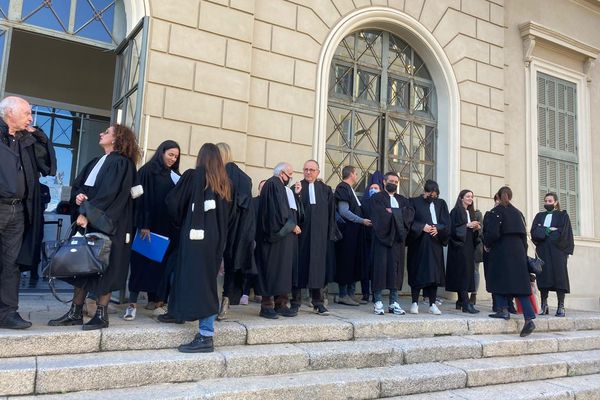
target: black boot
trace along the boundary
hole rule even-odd
[[[190,343],[181,345],[178,348],[179,351],[185,353],[206,353],[214,351],[213,337],[208,336],[204,336],[198,333],[195,337]]]
[[[510,314],[517,314],[517,310],[514,303],[514,300],[511,299],[509,302],[508,310]]]
[[[524,325],[520,333],[520,334],[521,337],[525,337],[529,335],[534,331],[535,327],[533,320],[526,320]]]
[[[108,306],[106,305],[102,305],[98,304],[95,316],[85,324],[82,327],[83,330],[95,330],[109,327],[108,312],[107,310]]]
[[[56,319],[50,320],[48,323],[49,326],[64,326],[83,325],[83,305],[77,305],[73,303],[70,309],[67,313],[60,317]]]
[[[469,301],[471,303],[469,304],[476,305],[476,301],[477,295],[476,293],[471,293]]]
[[[545,315],[549,314],[549,309],[547,301],[547,298],[542,298],[541,301],[541,303],[539,315]]]
[[[462,306],[460,300],[457,300],[455,304],[455,308],[458,310],[460,310]]]
[[[559,301],[557,310],[555,316],[558,317],[565,317],[566,315],[564,305],[564,303]],[[547,311],[546,313],[548,313]]]
[[[506,320],[509,320],[510,318],[510,313],[509,313],[507,308],[503,308],[500,310],[493,314],[489,314],[489,317],[494,318],[498,318]]]
[[[474,304],[468,303],[466,305],[462,305],[462,311],[467,313],[474,314],[481,312],[472,305]]]

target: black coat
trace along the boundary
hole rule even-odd
[[[153,233],[159,234],[170,238],[169,246],[162,262],[153,261],[134,251],[131,254],[131,271],[128,284],[129,290],[135,292],[144,291],[157,294],[165,273],[165,268],[169,256],[176,242],[177,229],[166,208],[165,198],[175,185],[171,176],[171,169],[164,167],[162,163],[156,159],[147,163],[138,170],[138,183],[144,188],[144,194],[134,201],[135,217],[135,228],[140,229],[148,229]]]
[[[297,267],[297,238],[293,231],[297,223],[297,213],[289,205],[285,187],[279,177],[273,176],[266,181],[262,189],[259,199],[256,247],[258,254],[257,268],[258,272],[257,281],[257,290],[260,295],[267,296],[285,295],[291,291],[295,264]]]
[[[531,230],[531,236],[532,240],[536,246],[536,251],[538,255],[545,263],[541,274],[537,276],[537,284],[539,289],[543,289],[557,291],[570,292],[570,286],[567,266],[568,256],[573,254],[574,248],[574,239],[570,219],[566,211],[553,211],[552,216],[551,227],[558,228],[553,232],[543,226],[547,212],[539,212],[534,219]]]
[[[19,145],[22,166],[24,171],[27,190],[24,207],[25,211],[25,227],[21,249],[16,261],[20,266],[22,270],[29,270],[38,265],[40,261],[41,249],[41,243],[43,239],[44,223],[43,215],[45,206],[42,201],[39,176],[55,176],[57,166],[54,148],[42,130],[38,130],[33,133],[21,131],[16,134]],[[3,171],[10,171],[15,165],[5,165],[14,160],[15,155],[7,145],[8,125],[0,118],[0,137],[3,143],[0,149],[0,165]],[[0,197],[14,197],[5,185],[4,179],[10,178],[2,172],[0,179]]]
[[[488,213],[484,219],[484,245],[490,249],[487,259],[487,290],[494,294],[518,296],[528,296],[531,292],[531,288],[527,263],[527,236],[524,218],[521,212],[511,204],[507,206],[498,205]]]
[[[343,238],[335,243],[336,255],[336,260],[335,281],[339,284],[345,285],[353,283],[361,279],[363,268],[365,248],[365,228],[363,224],[351,222],[340,216],[337,221],[338,227]],[[339,202],[347,202],[349,205],[349,210],[360,217],[363,216],[361,208],[355,197],[349,184],[341,181],[335,189],[334,196],[337,208]]]
[[[405,242],[414,217],[414,210],[411,206],[409,200],[398,194],[394,194],[400,208],[391,208],[391,198],[387,192],[380,192],[370,197],[370,215],[373,226],[373,245],[372,249],[373,263],[372,290],[393,289],[401,289],[403,281],[405,253]]]
[[[309,182],[301,180],[302,188],[300,196],[304,211],[304,218],[300,225],[301,231],[299,237],[298,278],[297,287],[304,288],[323,288],[327,283],[327,252],[330,240],[334,239],[336,234],[335,211],[335,202],[331,188],[319,180],[314,183],[316,204],[310,204],[309,193]]]
[[[234,203],[229,225],[227,242],[224,257],[225,271],[239,271],[242,273],[256,273],[256,266],[253,260],[253,245],[256,227],[255,214],[252,205],[252,179],[234,163],[228,163],[226,166],[227,173],[232,183]]]
[[[112,241],[108,269],[101,278],[83,278],[71,283],[78,287],[83,287],[100,295],[125,288],[127,277],[129,270],[130,246],[133,239],[133,202],[131,198],[130,191],[136,176],[136,168],[132,161],[116,152],[112,152],[108,155],[97,176],[95,184],[92,188],[84,184],[88,176],[100,158],[96,158],[86,165],[74,181],[70,198],[74,208],[74,216],[81,214],[88,217],[88,232],[100,231],[108,234]],[[75,204],[75,197],[82,192],[89,198],[78,207]],[[95,220],[98,215],[104,216],[113,229],[110,233],[104,229],[105,221]]]
[[[453,208],[450,214],[450,236],[448,246],[446,276],[446,290],[456,292],[466,291],[471,292],[475,292],[474,271],[474,266],[475,262],[474,257],[475,248],[478,242],[478,233],[479,232],[467,227],[467,222],[466,210],[460,205]]]
[[[166,199],[167,208],[176,225],[181,226],[179,245],[177,250],[176,263],[173,278],[173,284],[169,302],[169,313],[179,320],[193,321],[217,314],[219,309],[217,286],[217,278],[225,247],[232,204],[215,194],[211,188],[206,188],[205,170],[201,167],[185,172],[176,186],[169,194]]]
[[[450,232],[450,219],[446,202],[442,199],[433,200],[437,221],[438,234],[434,237],[422,231],[426,224],[433,225],[430,210],[430,204],[421,196],[410,199],[410,204],[414,208],[415,214],[408,239],[407,246],[408,246],[407,265],[409,286],[414,289],[418,289],[431,286],[444,286],[445,276],[443,247],[447,244]]]

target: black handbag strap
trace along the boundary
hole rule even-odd
[[[57,293],[56,290],[55,284],[56,278],[49,278],[48,283],[49,286],[51,290],[52,295],[60,302],[64,304],[68,304],[72,302],[72,298],[71,300],[66,300],[66,301],[60,298]]]

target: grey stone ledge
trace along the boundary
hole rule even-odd
[[[237,377],[253,375],[274,375],[298,372],[308,369],[309,363],[309,355],[302,349],[290,344],[276,344],[272,345],[236,346],[219,348],[218,352],[224,356],[226,368],[225,372],[225,376],[232,377]]]
[[[512,356],[534,354],[552,353],[558,351],[558,340],[555,335],[544,333],[537,333],[525,338],[515,335],[484,335],[468,336],[469,339],[481,344],[483,357]]]
[[[491,385],[500,382],[510,383],[515,382],[545,379],[567,376],[568,369],[567,364],[564,360],[553,358],[552,355],[545,354],[543,355],[531,355],[512,357],[495,357],[467,360],[447,361],[445,364],[458,368],[466,372],[468,377],[466,385],[470,387]]]
[[[80,327],[65,327],[60,330],[48,327],[32,329],[25,331],[7,331],[3,330],[0,334],[0,358],[44,355],[57,354],[77,354],[82,353],[95,352],[100,349],[100,343],[101,331],[82,331]]]
[[[36,361],[34,357],[26,357],[18,358],[0,359],[0,396],[31,394],[34,393],[34,386],[36,374]]]
[[[388,340],[375,339],[371,340],[361,340],[338,342],[314,343],[300,343],[295,345],[304,350],[309,356],[311,369],[369,368],[374,367],[379,367],[396,364],[401,364],[403,361],[402,349],[396,346],[395,343]]]
[[[330,341],[351,340],[354,335],[353,325],[335,318],[329,318],[312,315],[302,315],[292,318],[286,318],[282,317],[276,320],[269,320],[261,318],[251,319],[244,321],[238,321],[247,329],[247,344],[264,344],[287,343],[314,342]]]
[[[454,336],[446,336],[442,337],[394,340],[389,343],[398,349],[401,349],[404,356],[404,363],[408,364],[434,362],[462,359],[480,358],[482,355],[482,346],[476,342],[464,337]]]
[[[379,316],[372,314],[347,319],[354,327],[354,338],[361,338],[387,337],[402,338],[412,338],[443,335],[463,335],[468,333],[468,327],[466,319],[450,315],[431,316],[423,317],[419,315],[411,315],[397,316],[393,315]]]
[[[557,332],[553,334],[557,337],[559,352],[573,351],[590,350],[600,349],[600,331],[591,330],[589,331]]]
[[[35,393],[51,393],[126,387],[133,386],[149,385],[155,383],[180,382],[219,377],[223,375],[225,368],[225,364],[223,356],[217,353],[201,354],[188,354],[180,353],[174,350],[154,350],[146,351],[110,352],[72,356],[51,356],[39,357]]]
[[[567,376],[574,376],[594,374],[600,373],[600,350],[591,350],[587,351],[580,351],[549,354],[548,357],[556,360],[566,362],[568,369]]]

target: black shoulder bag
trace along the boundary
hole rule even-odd
[[[108,267],[111,245],[111,240],[106,234],[95,232],[93,233],[86,233],[82,236],[78,235],[74,235],[58,241],[53,241],[45,242],[43,248],[43,260],[45,267],[43,272],[43,276],[49,278],[49,285],[54,296],[60,301],[64,303],[68,303],[68,301],[64,301],[57,296],[54,285],[55,279],[73,279],[97,276],[102,276]]]

